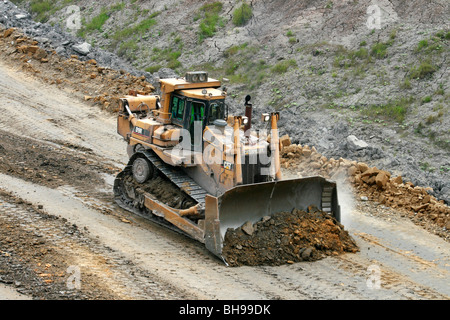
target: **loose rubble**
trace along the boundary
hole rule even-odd
[[[0,24],[0,50],[20,64],[22,69],[39,78],[46,83],[71,90],[78,93],[80,98],[93,104],[108,112],[117,112],[119,99],[125,95],[149,94],[155,91],[155,87],[144,75],[136,76],[123,70],[114,70],[100,65],[95,59],[91,59],[83,61],[80,56],[74,54],[67,58],[58,54],[55,50],[47,50],[42,48],[37,40],[31,38],[15,28],[2,29]],[[86,49],[84,45],[78,49]]]
[[[365,163],[339,158],[340,159],[327,158],[319,153],[314,147],[286,143],[281,152],[281,164],[283,168],[293,172],[300,177],[315,175],[320,175],[331,179],[341,174],[346,175],[346,180],[353,185],[359,199],[366,199],[397,210],[403,215],[409,217],[413,221],[447,240],[450,239],[450,209],[443,200],[439,200],[429,193],[433,190],[428,187],[415,186],[410,181],[403,181],[402,176],[393,176],[390,172],[373,167]]]
[[[227,230],[224,241],[223,255],[227,263],[232,267],[246,265],[250,266],[265,265],[275,265],[288,264],[303,261],[313,261],[321,259],[327,256],[333,256],[349,252],[353,253],[359,251],[355,242],[341,224],[329,214],[319,210],[315,206],[310,206],[307,212],[295,209],[291,212],[281,212],[265,218],[253,224],[248,222],[239,228]]]

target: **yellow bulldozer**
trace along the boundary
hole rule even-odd
[[[237,228],[249,221],[253,223],[278,212],[296,209],[306,210],[311,204],[340,220],[340,211],[335,183],[319,176],[295,179],[283,179],[280,166],[280,153],[281,147],[277,124],[280,117],[278,112],[261,114],[261,120],[268,130],[253,130],[251,125],[253,112],[250,96],[246,96],[243,115],[230,115],[226,101],[227,92],[219,80],[209,78],[208,72],[187,72],[185,77],[160,79],[160,95],[128,95],[120,99],[117,126],[118,133],[126,140],[129,161],[124,170],[117,175],[114,184],[115,200],[121,207],[185,234],[205,244],[206,248],[225,262],[222,252],[224,237],[228,228]]]

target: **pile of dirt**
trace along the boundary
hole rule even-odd
[[[360,199],[374,201],[382,205],[394,208],[417,224],[445,239],[450,239],[450,209],[443,200],[439,200],[430,194],[431,188],[416,186],[410,182],[405,182],[401,176],[393,176],[390,172],[373,167],[363,162],[353,161],[341,158],[337,159],[329,158],[322,155],[313,147],[290,144],[288,138],[283,137],[284,146],[281,153],[281,164],[283,168],[301,177],[317,175],[332,179],[340,174],[346,176],[348,182],[354,186],[355,192]]]
[[[337,255],[347,252],[355,252],[359,251],[355,242],[341,224],[327,213],[319,210],[315,206],[310,206],[307,212],[295,209],[291,212],[281,212],[265,218],[253,224],[249,222],[236,229],[228,229],[225,236],[222,255],[230,266],[238,266],[247,265],[251,266],[262,265],[279,265],[304,261],[314,261],[329,256]]]
[[[115,70],[99,66],[96,60],[92,59],[85,61],[81,61],[78,56],[72,55],[67,59],[59,55],[54,51],[49,52],[40,47],[38,41],[34,40],[13,27],[2,31],[0,24],[0,51],[5,52],[4,56],[10,57],[12,62],[19,65],[25,71],[51,85],[55,85],[62,89],[67,89],[79,94],[80,98],[90,102],[109,112],[116,112],[118,109],[118,104],[120,97],[130,94],[134,95],[139,94],[145,95],[151,93],[155,90],[154,86],[146,80],[145,76],[138,77],[126,72],[123,70]]]

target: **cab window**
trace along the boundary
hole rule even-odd
[[[222,101],[213,101],[210,103],[208,119],[208,124],[212,124],[214,121],[215,120],[220,119],[224,119],[225,118],[224,105]]]
[[[183,120],[184,111],[185,105],[185,100],[177,96],[173,96],[172,101],[172,105],[171,109],[172,119],[176,121],[177,122],[182,122]]]

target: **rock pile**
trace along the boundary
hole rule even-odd
[[[328,214],[312,206],[305,211],[295,209],[291,212],[281,212],[265,218],[253,224],[247,222],[241,228],[227,230],[224,241],[223,255],[227,263],[231,266],[238,266],[247,265],[251,266],[262,265],[278,265],[303,261],[314,261],[329,256],[337,255],[347,252],[355,252],[359,251],[355,242],[341,224]]]
[[[363,162],[352,161],[342,158],[336,159],[323,157],[314,147],[292,144],[283,146],[281,154],[281,165],[286,169],[302,177],[318,175],[331,179],[339,174],[345,174],[348,181],[354,185],[356,193],[363,199],[370,200],[396,209],[409,217],[415,222],[423,226],[427,223],[431,223],[436,229],[435,233],[445,238],[449,238],[450,224],[450,209],[443,200],[439,200],[429,193],[433,190],[428,187],[415,186],[410,182],[403,181],[401,176],[392,176],[390,172],[373,167]]]
[[[14,28],[10,28],[2,30],[0,24],[0,50],[13,59],[15,63],[21,64],[22,69],[26,70],[50,85],[57,85],[80,93],[84,100],[91,102],[110,112],[117,111],[119,98],[128,94],[140,94],[145,95],[152,92],[156,89],[151,83],[146,80],[145,76],[136,76],[121,70],[115,70],[101,66],[98,63],[95,59],[83,61],[76,55],[72,55],[67,59],[58,55],[55,51],[47,51],[40,47],[38,41],[31,38]]]
[[[427,220],[446,230],[450,230],[450,208],[445,204],[443,200],[438,200],[427,192],[432,188],[427,188],[415,186],[410,182],[404,182],[401,176],[391,177],[390,173],[386,171],[377,169],[376,167],[369,168],[366,163],[358,163],[349,167],[348,171],[352,181],[353,181],[359,194],[379,203],[405,212],[411,217]]]
[[[113,54],[98,47],[90,46],[85,40],[75,36],[63,30],[58,24],[54,25],[34,21],[29,13],[20,9],[10,1],[4,0],[0,2],[0,25],[5,29],[16,28],[22,30],[23,33],[39,42],[39,46],[48,52],[55,51],[58,55],[67,59],[74,55],[78,55],[80,60],[86,61],[94,59],[102,66],[118,70],[124,70],[138,77],[145,75],[148,81],[152,81],[153,75],[147,72],[136,70],[127,62]]]

